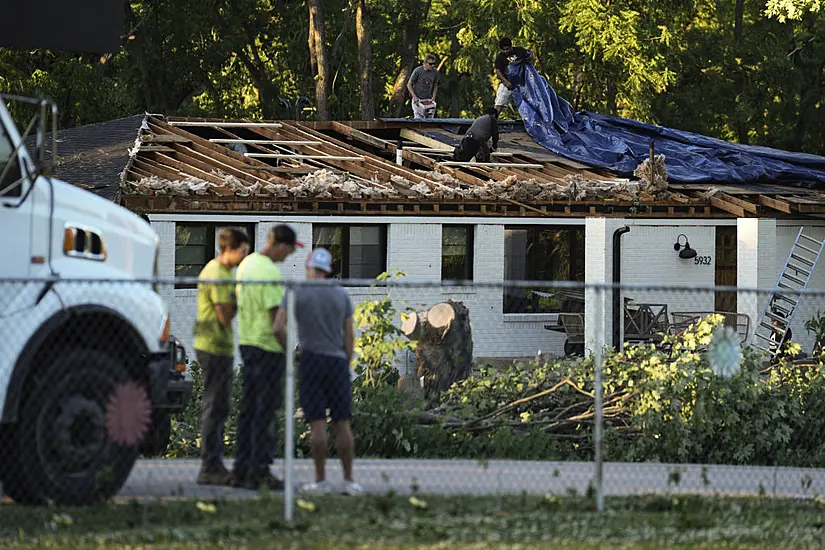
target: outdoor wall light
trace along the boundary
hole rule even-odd
[[[679,252],[679,257],[683,259],[689,259],[693,258],[697,256],[696,250],[691,248],[688,241],[687,237],[683,234],[679,234],[677,237],[677,241],[674,245],[674,250]],[[680,237],[684,237],[685,241],[684,245],[680,244]]]

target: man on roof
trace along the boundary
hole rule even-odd
[[[412,99],[412,108],[415,119],[424,118],[434,118],[436,107],[436,98],[440,76],[437,68],[435,67],[436,59],[434,55],[428,54],[424,59],[423,65],[415,68],[408,80],[407,87]]]
[[[500,39],[499,44],[500,52],[496,57],[494,63],[496,75],[500,82],[495,99],[495,108],[499,112],[510,103],[512,96],[513,84],[509,78],[508,71],[509,65],[513,63],[527,61],[531,60],[533,56],[532,52],[522,47],[518,46],[514,47],[510,38],[505,37]]]
[[[497,119],[499,112],[496,108],[490,107],[485,110],[484,114],[476,119],[464,135],[459,146],[455,148],[453,157],[455,161],[469,162],[474,156],[478,162],[490,162],[491,150],[488,141],[492,138],[492,151],[498,149],[499,131]]]

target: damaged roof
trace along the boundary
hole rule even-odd
[[[533,141],[519,122],[502,121],[500,144],[489,163],[453,163],[451,153],[472,121],[460,119],[416,121],[394,120],[339,122],[256,121],[146,116],[123,174],[121,204],[141,212],[280,212],[326,214],[377,214],[539,216],[633,216],[730,217],[798,215],[825,212],[825,195],[813,190],[778,186],[748,185],[668,184],[661,155],[645,161],[630,179],[553,154]]]

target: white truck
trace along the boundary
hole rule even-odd
[[[169,428],[169,414],[186,406],[191,392],[191,380],[185,374],[185,352],[169,331],[170,323],[167,307],[151,279],[157,275],[159,238],[144,219],[109,201],[49,176],[51,162],[46,162],[46,139],[51,131],[51,158],[55,158],[56,108],[51,101],[0,95],[0,300],[0,441],[0,479],[5,494],[21,504],[53,502],[80,506],[115,495],[128,478],[142,446],[162,445]],[[13,99],[37,110],[22,137],[7,107]],[[152,420],[143,440],[131,445],[111,436],[114,430],[134,430],[148,414]],[[23,142],[34,127],[37,135],[37,157],[31,157]],[[114,398],[123,387],[145,392],[146,399]],[[111,426],[116,420],[126,426]]]

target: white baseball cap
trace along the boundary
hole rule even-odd
[[[327,249],[319,247],[312,250],[306,261],[306,267],[318,269],[328,273],[332,273],[332,255]]]

